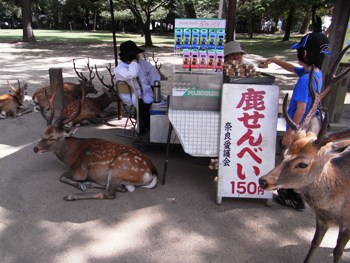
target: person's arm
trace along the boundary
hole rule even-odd
[[[295,66],[292,64],[288,62],[275,58],[269,58],[264,61],[261,62],[266,65],[273,63],[275,63],[277,65],[290,72],[295,73],[295,69],[294,71]]]
[[[297,108],[294,115],[293,120],[294,123],[299,124],[301,121],[304,114],[305,113],[307,104],[303,102],[297,102]],[[293,130],[289,127],[282,140],[282,145],[286,146],[290,146],[291,144],[291,137]]]
[[[157,69],[149,62],[145,60],[142,61],[142,66],[147,73],[147,77],[149,82],[148,84],[151,86],[153,86],[155,80],[160,81],[161,78],[159,73]]]

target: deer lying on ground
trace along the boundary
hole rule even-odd
[[[23,87],[20,86],[20,82],[18,79],[18,88],[14,87],[8,82],[8,84],[12,90],[13,94],[4,94],[0,95],[0,119],[6,118],[7,116],[18,117],[30,112],[32,111],[30,110],[24,110],[23,102],[26,94],[27,84],[23,85]]]
[[[328,123],[327,117],[321,123],[320,129],[316,129],[312,132],[307,130],[308,124],[315,118],[313,116],[321,99],[327,95],[333,85],[350,71],[349,68],[335,76],[335,74],[342,56],[350,46],[347,46],[340,54],[330,72],[330,78],[325,81],[325,86],[321,93],[316,96],[313,92],[311,77],[314,72],[310,71],[309,85],[309,89],[314,98],[313,105],[302,123],[298,125],[294,123],[288,115],[286,103],[288,98],[288,94],[285,98],[283,105],[283,113],[286,120],[290,127],[294,130],[292,138],[292,144],[284,153],[283,159],[280,164],[267,174],[261,177],[259,181],[261,187],[266,190],[275,190],[279,188],[293,188],[298,190],[303,198],[315,212],[316,216],[316,231],[309,250],[304,262],[309,262],[316,248],[318,248],[328,228],[333,224],[339,226],[339,232],[337,244],[333,251],[334,261],[335,263],[340,261],[345,247],[350,238],[350,129],[325,136]]]
[[[82,72],[77,71],[74,59],[73,60],[73,64],[74,70],[77,75],[80,79],[78,84],[67,82],[63,83],[64,95],[63,93],[65,105],[67,105],[77,100],[81,94],[82,86],[84,86],[85,94],[94,93],[92,94],[97,94],[98,92],[94,87],[92,80],[93,80],[95,76],[92,69],[91,70],[88,59],[87,65],[89,72],[89,80],[84,76]],[[51,94],[51,86],[47,86],[37,89],[32,97],[32,99],[34,106],[34,110],[37,112],[43,109],[45,112],[49,110],[49,105],[45,94]]]
[[[59,159],[69,167],[69,171],[61,175],[60,181],[72,185],[85,192],[87,188],[91,187],[104,189],[104,191],[99,193],[80,193],[68,195],[63,199],[70,201],[84,199],[114,199],[117,191],[134,191],[135,187],[155,188],[157,184],[157,171],[151,160],[144,154],[135,149],[128,146],[104,140],[92,138],[77,138],[65,136],[64,125],[72,120],[79,115],[84,99],[82,94],[77,112],[68,119],[63,121],[59,119],[52,125],[55,111],[54,106],[54,98],[58,87],[48,99],[51,113],[48,117],[43,110],[42,115],[47,122],[47,126],[40,141],[37,146],[33,149],[35,153],[53,152]]]
[[[114,87],[114,75],[111,71],[111,63],[106,67],[109,73],[111,80],[111,84],[106,84],[103,79],[105,77],[99,75],[96,65],[95,66],[96,75],[100,81],[107,89],[103,88],[103,94],[97,97],[93,98],[85,98],[81,110],[80,114],[69,123],[68,122],[67,126],[74,126],[78,124],[82,124],[86,122],[100,123],[102,121],[106,120],[106,118],[111,117],[104,111],[112,102],[116,102],[119,100],[115,92]],[[79,106],[79,100],[69,104],[64,107],[61,113],[60,117],[63,121],[71,117],[70,116],[76,112]]]

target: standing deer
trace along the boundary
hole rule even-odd
[[[23,105],[24,99],[26,94],[27,84],[23,85],[23,87],[20,86],[20,82],[18,79],[18,88],[14,87],[8,81],[8,84],[13,92],[15,94],[4,94],[0,95],[0,119],[6,118],[7,116],[18,117],[27,113],[31,112],[31,110],[24,110],[23,112]]]
[[[334,263],[340,262],[345,247],[350,238],[350,129],[325,136],[329,119],[326,118],[321,121],[320,129],[315,129],[311,132],[307,127],[314,117],[313,116],[322,98],[328,94],[334,84],[349,72],[350,67],[337,75],[335,73],[338,67],[341,58],[350,47],[350,44],[339,55],[330,71],[330,78],[325,81],[325,86],[320,94],[315,95],[313,92],[311,77],[313,72],[310,72],[309,85],[309,89],[313,97],[313,103],[311,108],[302,123],[297,125],[292,120],[288,115],[286,103],[288,98],[288,94],[286,95],[283,105],[283,113],[286,120],[289,125],[293,130],[292,142],[290,146],[284,153],[283,159],[280,164],[267,174],[261,177],[259,181],[261,187],[266,190],[275,190],[279,188],[293,188],[299,190],[302,197],[314,211],[316,216],[316,231],[309,250],[304,262],[309,262],[316,248],[318,248],[326,232],[331,225],[335,225],[339,227],[339,232],[337,244],[333,251]]]
[[[108,71],[111,78],[111,84],[106,84],[103,79],[105,77],[99,75],[95,64],[96,75],[100,81],[107,89],[103,88],[103,94],[97,97],[93,98],[85,98],[80,113],[77,117],[72,120],[69,126],[74,126],[80,123],[88,121],[95,123],[99,123],[102,118],[107,117],[107,113],[104,111],[112,102],[116,102],[119,100],[114,90],[114,75],[111,71],[111,63],[106,67]],[[62,110],[60,117],[63,121],[71,117],[70,116],[76,112],[79,106],[79,101],[75,101],[65,106]]]
[[[150,188],[155,188],[157,184],[157,171],[151,160],[144,154],[131,147],[124,145],[104,140],[92,138],[78,138],[65,136],[64,125],[72,120],[79,115],[85,96],[81,96],[80,103],[77,112],[68,119],[63,121],[59,119],[53,124],[51,124],[55,114],[54,103],[54,98],[57,90],[57,86],[52,95],[48,99],[51,113],[48,117],[42,110],[41,112],[44,118],[47,122],[47,126],[40,141],[37,146],[33,149],[35,153],[53,152],[59,159],[69,167],[69,171],[61,174],[60,181],[76,187],[85,192],[88,187],[103,188],[104,192],[94,193],[80,193],[68,195],[63,199],[70,201],[84,199],[114,199],[117,191],[134,191],[135,186]]]
[[[98,91],[94,87],[92,80],[93,80],[95,76],[93,73],[93,69],[90,68],[89,59],[87,65],[89,72],[89,80],[84,76],[82,72],[78,72],[75,65],[75,61],[73,58],[73,66],[75,72],[79,78],[79,84],[72,83],[70,82],[66,82],[63,84],[64,94],[63,93],[65,103],[66,105],[73,102],[78,99],[81,93],[82,88],[83,86],[86,94],[92,93],[97,95]],[[34,104],[34,110],[37,112],[43,109],[45,112],[49,110],[49,104],[47,100],[46,93],[50,95],[51,93],[51,86],[48,86],[37,89],[31,98]]]

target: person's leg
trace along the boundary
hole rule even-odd
[[[139,127],[140,127],[139,131],[140,135],[142,135],[146,133],[146,132],[150,130],[150,116],[149,112],[151,105],[151,104],[144,103],[143,100],[139,100]]]
[[[301,197],[299,193],[297,193],[292,189],[278,189],[278,194],[275,200],[276,200],[276,202],[284,206],[286,206],[292,208],[296,210],[301,211],[305,210],[305,204]]]

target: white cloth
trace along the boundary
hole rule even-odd
[[[151,103],[154,101],[153,96],[153,91],[151,87],[156,79],[157,80],[160,81],[160,76],[156,68],[149,62],[143,59],[138,59],[140,61],[134,60],[129,64],[122,61],[119,62],[117,67],[114,70],[115,77],[117,81],[125,81],[133,85],[137,93],[138,97],[143,99],[144,103]],[[134,94],[132,97],[132,102],[129,95],[121,95],[122,102],[129,104],[133,103],[136,107],[137,102],[137,98]],[[142,88],[142,92],[139,84],[136,78],[139,78]]]

